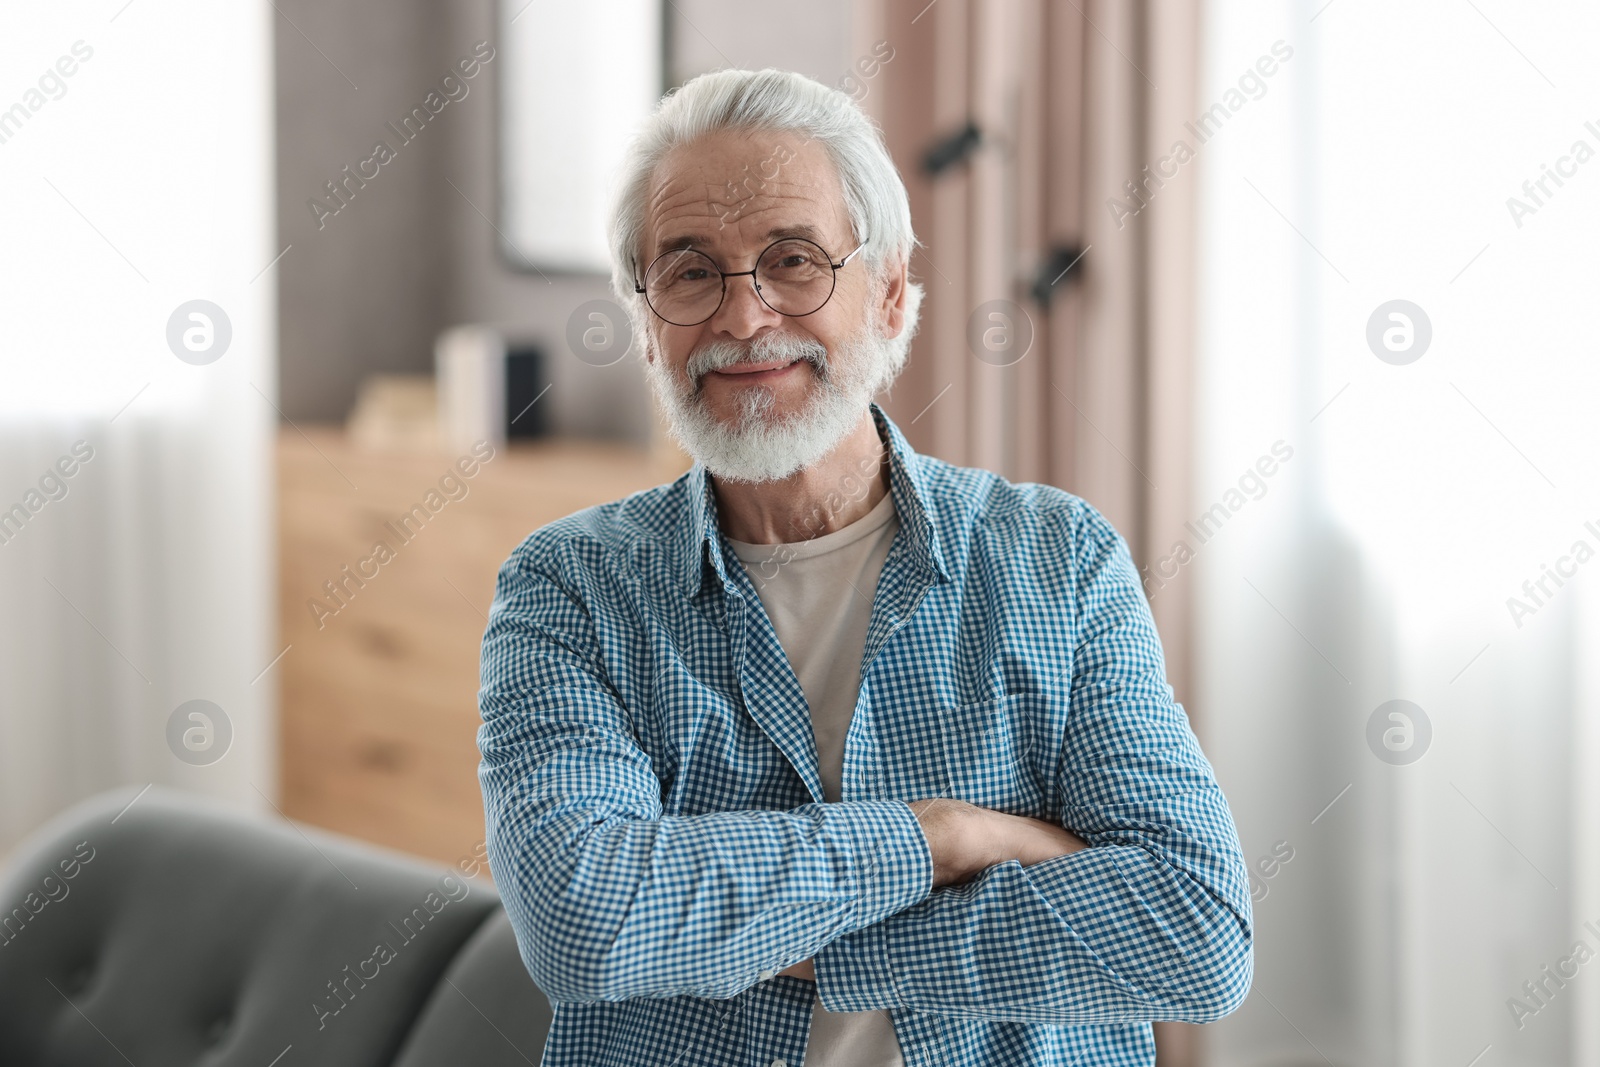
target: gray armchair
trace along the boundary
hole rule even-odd
[[[239,1064],[255,1067],[428,1067],[435,1064],[524,1065],[539,1063],[551,1016],[550,1004],[526,974],[498,895],[487,882],[465,879],[459,872],[307,827],[246,818],[177,792],[152,788],[127,810],[131,789],[85,800],[25,840],[0,876],[0,1065],[68,1065],[72,1067]]]

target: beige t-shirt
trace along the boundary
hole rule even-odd
[[[877,580],[899,525],[890,492],[867,515],[845,527],[807,541],[776,545],[728,541],[756,588],[804,694],[810,710],[825,801],[839,802],[845,739],[859,693],[860,669]],[[904,1062],[890,1016],[883,1010],[843,1013],[828,1012],[817,998],[803,1067],[903,1067]]]

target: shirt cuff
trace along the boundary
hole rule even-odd
[[[854,930],[831,941],[813,959],[819,998],[828,1011],[858,1011],[897,1006],[901,1002],[888,966],[888,947],[883,920],[927,898],[933,887],[933,862],[927,839],[910,806],[903,801],[872,801],[853,804],[870,821],[869,831],[857,839],[863,889]]]
[[[835,939],[812,958],[817,994],[824,1008],[831,1012],[856,1012],[904,1006],[903,1001],[888,964],[887,938],[884,923],[880,922]]]
[[[857,915],[850,924],[854,929],[869,926],[926,898],[933,888],[933,860],[926,837],[909,804],[900,800],[871,800],[854,802],[843,807],[850,809],[853,819],[855,876],[861,892],[857,900]]]

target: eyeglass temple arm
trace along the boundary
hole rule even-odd
[[[847,264],[851,258],[858,254],[865,246],[867,242],[865,238],[856,248],[846,255],[836,264],[831,265],[836,269],[841,268]]]

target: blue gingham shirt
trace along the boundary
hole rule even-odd
[[[872,413],[890,450],[892,496],[902,523],[880,575],[844,757],[841,803],[824,803],[807,703],[753,585],[720,532],[712,486],[700,463],[674,482],[565,517],[532,533],[502,565],[482,649],[479,741],[489,857],[527,969],[555,1005],[546,1066],[801,1067],[815,995],[831,1011],[889,1010],[907,1065],[1153,1065],[1152,1020],[1213,1021],[1243,1001],[1252,975],[1252,925],[1246,869],[1226,802],[1166,679],[1161,645],[1125,541],[1096,509],[1073,494],[919,456],[875,403]],[[933,888],[930,850],[907,801],[938,796],[1061,822],[1092,847],[1025,868],[1014,860],[990,867],[965,885]],[[774,972],[813,957],[817,984]]]

